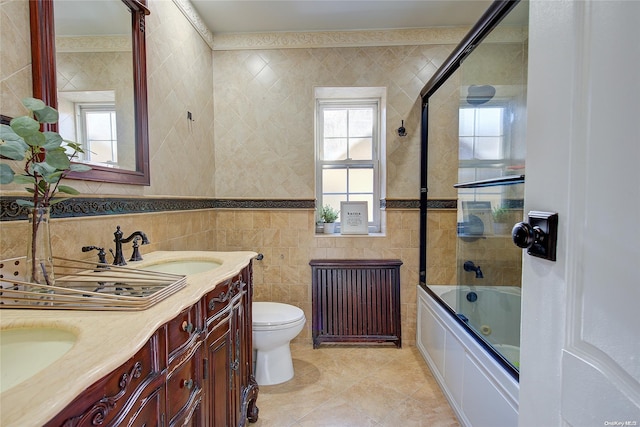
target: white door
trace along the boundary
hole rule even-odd
[[[525,211],[534,210],[559,212],[557,263],[524,255],[523,284],[522,349],[520,388],[520,427],[589,426],[640,426],[640,1],[563,1],[531,0],[530,21],[527,158]]]

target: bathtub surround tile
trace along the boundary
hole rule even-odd
[[[354,426],[408,426],[425,427],[429,426],[458,427],[459,423],[417,349],[411,345],[403,348],[368,346],[325,346],[314,350],[310,345],[293,343],[292,348],[295,376],[291,381],[277,385],[260,387],[258,402],[260,413],[256,427],[323,426],[341,427]]]

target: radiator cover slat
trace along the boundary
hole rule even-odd
[[[360,343],[365,342],[390,342],[401,348],[400,281],[401,260],[312,260],[310,264],[312,268],[312,335],[314,349],[324,342]]]

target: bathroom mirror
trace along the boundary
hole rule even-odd
[[[70,178],[86,180],[143,185],[150,184],[149,169],[147,90],[145,32],[145,16],[150,13],[143,2],[136,0],[102,0],[87,2],[67,0],[30,0],[33,89],[34,96],[59,110],[60,117],[58,125],[52,125],[63,137],[83,144],[86,152],[80,161],[91,166],[92,170],[79,174],[69,174]]]

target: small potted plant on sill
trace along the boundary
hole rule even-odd
[[[501,206],[493,209],[492,213],[494,233],[498,235],[502,235],[506,234],[510,231],[509,216],[509,210],[506,208]]]
[[[339,212],[326,203],[320,210],[320,217],[323,223],[323,229],[325,234],[331,234],[335,232],[335,221],[337,220]]]
[[[79,194],[74,188],[59,183],[71,171],[83,172],[92,168],[82,164],[70,163],[82,150],[80,145],[74,142],[64,140],[57,132],[41,131],[41,124],[57,123],[58,119],[58,111],[38,99],[26,98],[21,102],[32,114],[12,119],[9,125],[0,125],[0,154],[3,160],[18,162],[24,161],[15,172],[10,164],[0,162],[0,184],[18,183],[26,185],[25,190],[32,195],[29,200],[16,200],[18,205],[29,211],[30,238],[28,240],[26,262],[26,281],[42,285],[51,285],[55,283],[49,231],[50,206],[60,202],[71,196]],[[65,193],[66,197],[55,197],[58,193]]]

